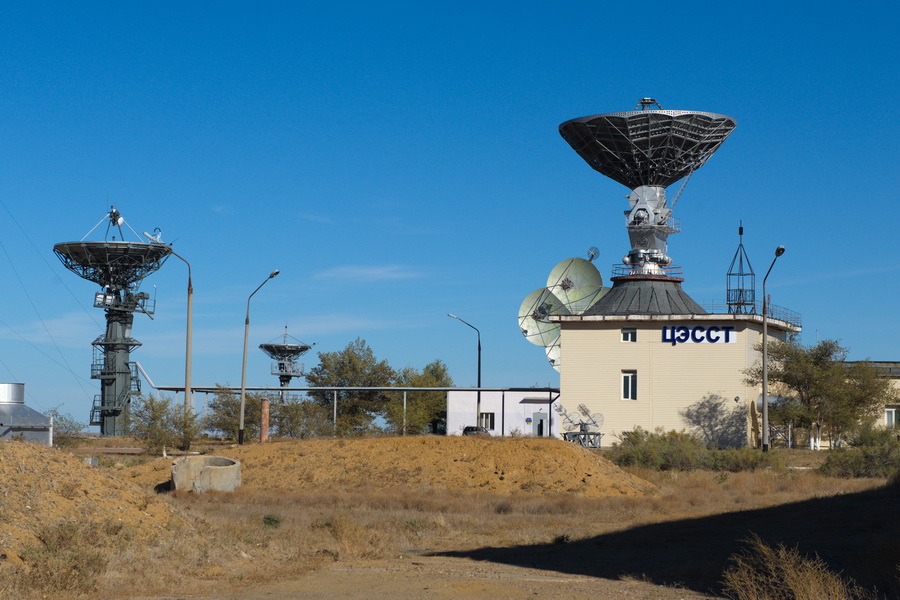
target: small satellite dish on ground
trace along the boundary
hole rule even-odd
[[[600,431],[604,421],[603,415],[599,413],[591,413],[585,404],[579,404],[578,411],[566,413],[564,406],[560,404],[555,407],[557,412],[561,415],[560,424],[564,432],[563,439],[590,448],[599,448],[603,435]]]

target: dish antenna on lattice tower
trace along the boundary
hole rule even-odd
[[[275,343],[271,342],[260,344],[259,348],[268,356],[273,359],[271,374],[279,377],[280,386],[284,388],[289,387],[293,378],[305,376],[303,364],[297,364],[297,359],[311,349],[315,344],[307,344],[288,335],[286,325],[285,332],[281,335],[282,343]],[[287,400],[287,392],[282,389],[281,396],[282,401]],[[289,343],[288,338],[293,339],[296,343]]]
[[[106,331],[92,342],[94,348],[91,377],[101,381],[101,394],[94,397],[90,415],[90,425],[99,425],[103,436],[124,436],[132,396],[140,393],[140,382],[129,354],[142,344],[131,336],[134,314],[139,311],[151,317],[155,309],[155,299],[138,290],[143,279],[160,268],[172,252],[170,247],[157,242],[126,242],[123,224],[139,239],[138,234],[127,225],[124,218],[114,206],[80,241],[55,244],[53,251],[67,269],[83,278],[100,286],[101,290],[94,295],[94,307],[104,309],[106,316]],[[108,220],[106,238],[113,227],[119,234],[119,241],[114,234],[111,240],[84,241],[104,220]]]

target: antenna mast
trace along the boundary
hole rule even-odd
[[[739,227],[739,245],[727,273],[727,302],[729,314],[755,314],[755,275],[746,252],[742,244],[743,228],[741,220]]]

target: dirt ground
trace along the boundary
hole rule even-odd
[[[298,491],[338,488],[347,491],[408,486],[417,490],[462,490],[504,496],[516,494],[552,495],[565,493],[588,498],[655,494],[654,486],[615,467],[606,460],[573,445],[550,440],[532,439],[488,440],[475,437],[413,437],[407,438],[329,439],[224,447],[214,453],[241,461],[243,489]],[[198,582],[187,595],[153,594],[138,597],[248,600],[252,598],[309,599],[391,597],[396,599],[443,598],[489,599],[558,596],[562,587],[567,598],[703,598],[695,593],[660,587],[637,580],[599,583],[592,577],[558,573],[526,566],[495,564],[463,558],[409,553],[393,558],[325,562],[320,569],[298,576],[250,585],[225,581]],[[136,466],[90,467],[80,455],[30,444],[0,443],[0,471],[5,485],[0,497],[0,564],[18,561],[16,552],[25,545],[36,543],[42,523],[62,520],[97,521],[110,518],[128,525],[140,539],[147,540],[189,527],[177,510],[177,502],[168,502],[154,490],[169,479],[172,458],[161,458]]]
[[[709,574],[720,574],[749,531],[825,557],[839,570],[858,570],[867,559],[847,553],[848,547],[892,549],[897,527],[884,528],[885,507],[896,506],[896,493],[874,489],[869,492],[826,497],[780,506],[767,502],[762,491],[747,490],[748,506],[733,513],[647,522],[643,525],[626,515],[622,523],[596,523],[596,530],[560,543],[552,539],[559,529],[543,530],[534,541],[491,543],[444,539],[431,548],[405,549],[395,555],[322,560],[306,572],[245,578],[223,575],[188,580],[182,594],[165,585],[119,596],[108,591],[91,597],[165,600],[336,599],[359,600],[384,597],[400,600],[437,599],[493,600],[546,597],[574,599],[691,600],[714,598],[697,590],[708,589]],[[596,454],[565,442],[527,438],[495,440],[470,437],[367,438],[363,439],[324,439],[217,447],[213,454],[237,459],[242,465],[242,487],[252,498],[301,497],[333,489],[356,495],[371,490],[409,490],[409,495],[459,495],[498,498],[576,498],[619,505],[637,498],[656,503],[661,492],[653,485],[619,469]],[[15,563],[21,546],[36,543],[42,523],[55,520],[119,521],[148,543],[163,536],[202,537],[189,498],[156,493],[169,478],[172,458],[161,458],[133,466],[130,457],[106,459],[105,467],[91,467],[72,453],[24,443],[0,443],[0,589],[5,564]],[[547,520],[539,513],[521,515],[515,523]],[[886,580],[877,572],[861,582],[868,585]],[[261,560],[261,551],[248,550],[247,562]],[[309,545],[303,532],[295,544]],[[773,482],[769,494],[776,493],[781,483]],[[153,563],[141,563],[139,569],[154,569]],[[705,497],[700,492],[695,501],[702,506]],[[827,533],[817,523],[830,523]]]
[[[521,600],[539,598],[563,598],[569,600],[722,600],[718,597],[675,587],[662,587],[640,579],[600,580],[594,577],[568,574],[521,566],[475,562],[463,559],[428,557],[418,557],[411,560],[384,560],[337,564],[295,578],[258,585],[220,588],[208,593],[134,596],[130,600],[368,600],[387,597],[393,600]]]

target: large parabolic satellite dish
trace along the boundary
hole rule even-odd
[[[667,254],[667,236],[680,230],[677,220],[672,217],[673,201],[670,206],[666,197],[666,188],[681,179],[685,180],[711,157],[736,127],[735,119],[717,113],[683,110],[663,110],[653,98],[641,98],[635,110],[594,115],[572,119],[559,125],[559,132],[564,139],[593,169],[631,189],[626,220],[632,249],[623,260],[634,276],[665,276],[673,261]]]
[[[562,315],[581,315],[602,297],[610,289],[603,287],[602,276],[592,262],[581,258],[571,258],[560,262],[551,270],[546,287],[536,290],[527,296],[520,307],[518,317],[520,329],[527,340],[536,345],[544,347],[549,362],[558,372],[561,364],[560,324],[551,321],[550,317]]]

